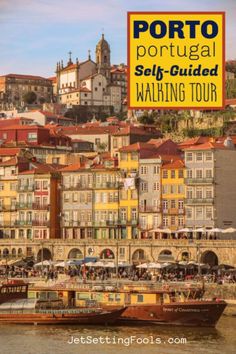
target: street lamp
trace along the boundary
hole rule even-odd
[[[198,243],[196,246],[197,250],[197,256],[198,270],[198,275],[201,275],[200,260],[200,246],[202,246]]]

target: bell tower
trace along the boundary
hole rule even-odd
[[[99,41],[96,47],[96,51],[95,53],[96,57],[96,61],[98,73],[100,73],[104,75],[107,79],[109,84],[110,80],[110,69],[111,65],[110,60],[110,47],[107,41],[105,40],[104,35],[105,34],[102,34],[102,38]]]

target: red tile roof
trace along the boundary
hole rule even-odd
[[[200,144],[207,142],[210,140],[210,137],[207,137],[200,136],[192,138],[191,138],[184,141],[178,144],[179,147],[182,148],[189,146]]]
[[[22,149],[13,147],[11,148],[0,148],[0,156],[13,156],[17,155],[22,151],[20,150]]]
[[[33,120],[33,118],[30,118],[26,117],[28,118],[21,116],[23,117],[18,117],[4,118],[0,118],[0,124],[5,123],[3,124],[7,123],[14,124],[12,123],[19,124],[23,119],[23,121],[27,121],[32,122]]]
[[[234,99],[226,99],[225,102],[225,106],[230,105],[236,105],[236,98],[232,98]]]
[[[183,160],[177,159],[179,160],[177,160],[170,162],[164,163],[162,167],[164,169],[177,169],[184,168],[185,166]]]
[[[49,79],[39,76],[30,75],[20,74],[6,74],[8,75],[3,75],[0,77],[14,78],[25,79],[40,80],[45,80],[50,81]]]
[[[127,146],[125,146],[119,149],[119,152],[138,152],[142,150],[151,150],[155,149],[155,145],[153,144],[141,142],[138,142]]]
[[[62,130],[65,135],[80,135],[78,134],[84,135],[110,134],[114,133],[119,128],[116,126],[95,126],[97,127],[91,126],[84,126],[86,127],[79,126],[63,127],[65,126],[61,127]]]
[[[6,127],[1,127],[0,125],[0,130],[9,130],[13,129],[18,130],[23,130],[40,129],[48,129],[43,126],[35,125],[25,125],[13,124],[15,125],[11,125]]]
[[[28,170],[18,173],[22,175],[27,174],[25,175],[32,174],[46,174],[55,172],[59,171],[62,167],[62,165],[52,164],[44,164],[36,162],[32,162],[34,163],[31,163],[32,167],[30,170]]]
[[[47,78],[49,80],[53,82],[54,83],[58,82],[57,81],[57,77],[55,76]]]
[[[17,157],[14,157],[10,159],[3,162],[0,162],[0,166],[13,166],[17,165],[18,162]]]
[[[131,135],[129,134],[140,135],[155,135],[153,134],[159,135],[157,134],[161,135],[159,130],[151,130],[145,129],[145,128],[141,126],[139,127],[131,125],[127,125],[127,126],[121,129],[113,134],[114,136]]]
[[[49,111],[39,110],[34,110],[37,111],[44,115],[48,118],[55,118],[59,120],[62,120],[73,121],[73,119],[66,117],[65,117],[61,115],[56,114]]]
[[[227,149],[227,147],[222,143],[224,142],[210,142],[211,141],[201,144],[190,146],[183,149],[186,150],[203,150],[220,149]]]
[[[68,71],[76,68],[77,66],[76,62],[75,64],[70,64],[63,68],[61,68],[61,71]]]
[[[75,172],[81,169],[82,167],[81,163],[75,163],[77,164],[73,164],[65,167],[61,169],[60,168],[60,172]]]

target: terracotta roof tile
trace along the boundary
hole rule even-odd
[[[13,166],[17,165],[18,161],[16,156],[12,158],[3,162],[0,162],[0,166]]]
[[[190,146],[182,149],[186,150],[203,150],[220,149],[228,149],[227,146],[224,145],[223,142],[206,142],[206,143],[195,145]]]
[[[131,135],[129,134],[140,135],[153,135],[155,134],[160,136],[161,134],[159,130],[155,130],[151,131],[148,130],[143,127],[139,127],[131,125],[129,125],[121,129],[113,134],[114,136]]]
[[[142,150],[151,150],[155,149],[155,148],[154,144],[139,142],[133,144],[126,146],[125,146],[119,149],[119,152],[138,152]]]
[[[6,75],[2,75],[2,77],[14,78],[25,79],[43,80],[45,80],[49,81],[51,80],[40,76],[31,75],[19,74],[8,74]]]
[[[45,164],[34,162],[32,162],[32,168],[29,170],[24,171],[19,173],[20,174],[46,174],[58,171],[62,168],[62,165],[50,164]]]
[[[199,136],[197,137],[191,138],[184,141],[178,144],[179,147],[181,148],[193,145],[201,144],[209,141],[210,139],[210,137],[207,137]]]
[[[185,166],[183,160],[178,160],[180,159],[170,162],[164,163],[162,167],[164,169],[177,169],[184,168]]]
[[[60,168],[60,172],[75,172],[81,169],[82,169],[82,167],[81,163],[75,163],[77,164],[72,164],[62,168],[61,170]]]
[[[21,149],[20,148],[16,148],[14,147],[12,148],[0,148],[0,156],[11,156],[18,155],[20,153]]]
[[[72,127],[61,127],[62,130],[65,135],[77,135],[82,134],[80,135],[103,134],[111,134],[116,131],[117,131],[118,127],[116,126],[95,126],[97,127],[89,126],[84,126],[86,127],[78,126],[74,126]]]

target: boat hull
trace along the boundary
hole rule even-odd
[[[120,308],[118,309],[111,309],[107,312],[103,311],[103,312],[94,313],[78,314],[65,314],[55,313],[45,314],[39,313],[21,314],[23,313],[15,314],[0,314],[0,323],[19,324],[52,325],[65,325],[69,324],[80,325],[107,325],[114,324],[117,320],[122,314],[125,310],[125,308]]]
[[[169,325],[192,326],[199,326],[214,327],[218,321],[227,305],[224,301],[191,301],[187,302],[177,302],[168,304],[152,305],[129,305],[119,319],[119,323],[125,324],[150,324]]]

